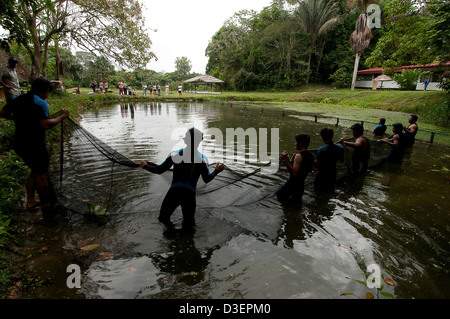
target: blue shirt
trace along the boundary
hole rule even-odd
[[[41,107],[43,111],[47,118],[49,118],[49,106],[47,102],[43,99],[37,95],[34,95],[34,104],[35,104]]]

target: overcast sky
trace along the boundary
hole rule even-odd
[[[254,10],[258,12],[271,4],[272,0],[163,0],[140,0],[144,5],[144,15],[147,28],[157,30],[157,32],[150,32],[150,38],[153,44],[152,50],[159,59],[156,63],[153,59],[146,67],[159,72],[175,72],[175,58],[186,56],[192,63],[192,72],[204,74],[208,60],[205,54],[206,47],[214,34],[222,27],[223,23],[235,13],[241,10]]]

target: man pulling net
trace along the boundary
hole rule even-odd
[[[171,153],[161,165],[155,165],[144,160],[140,160],[139,164],[142,168],[152,173],[161,174],[167,171],[173,166],[173,178],[170,188],[163,201],[160,212],[159,220],[169,228],[173,227],[170,217],[178,206],[181,206],[183,217],[183,229],[192,231],[195,224],[196,194],[197,182],[201,175],[204,182],[208,183],[214,179],[216,175],[225,169],[222,163],[217,164],[214,171],[210,174],[207,158],[197,150],[203,138],[203,133],[197,129],[192,128],[186,132],[184,139],[186,147],[178,151]]]

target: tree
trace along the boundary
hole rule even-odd
[[[206,50],[206,54],[209,58],[207,66],[207,73],[224,80],[229,88],[239,90],[272,89],[288,89],[298,86],[306,77],[306,63],[307,55],[303,47],[308,47],[308,39],[306,34],[295,25],[293,16],[285,9],[282,0],[273,3],[258,13],[254,11],[242,11],[235,13],[233,17],[227,20],[211,40]]]
[[[288,0],[288,3],[293,4],[297,2],[298,6],[295,12],[295,16],[297,17],[299,26],[304,32],[309,34],[309,51],[307,66],[307,71],[306,84],[308,84],[311,71],[311,61],[312,55],[315,51],[318,38],[325,36],[338,22],[340,17],[339,12],[338,3],[331,0]]]
[[[190,74],[192,67],[191,61],[186,57],[177,57],[175,61],[175,67],[176,71],[174,71],[178,74],[180,78],[184,78],[189,74]]]
[[[385,17],[386,25],[385,30],[378,41],[375,49],[367,59],[366,63],[371,67],[395,68],[403,65],[420,64],[424,64],[434,62],[433,52],[428,41],[430,36],[427,33],[427,25],[434,19],[428,12],[427,6],[419,5],[413,0],[390,0],[385,2],[383,9]]]
[[[4,6],[5,11],[0,12],[0,25],[10,32],[9,40],[15,40],[26,48],[31,60],[31,80],[40,76],[43,69],[42,63],[46,64],[46,56],[50,42],[55,40],[58,47],[60,41],[65,40],[76,47],[95,52],[111,61],[116,61],[129,67],[135,67],[147,64],[148,60],[155,57],[150,50],[151,42],[143,25],[142,6],[138,0],[35,0],[9,0]],[[127,34],[127,37],[117,36]]]
[[[363,12],[358,16],[355,27],[355,31],[351,34],[350,41],[350,45],[352,50],[356,54],[352,81],[351,90],[354,90],[355,88],[357,73],[359,66],[360,57],[364,52],[369,45],[372,38],[372,31],[368,24],[368,15],[366,11],[369,4],[374,3],[374,0],[347,0],[347,5],[349,9],[353,8],[357,8]]]
[[[450,61],[450,2],[443,0],[434,0],[428,6],[428,10],[432,18],[427,22],[426,31],[426,38],[433,55],[438,61],[443,62]]]

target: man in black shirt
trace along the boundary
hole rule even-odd
[[[208,183],[213,180],[216,175],[224,169],[224,164],[217,164],[213,173],[209,173],[208,161],[206,157],[198,151],[198,147],[203,138],[203,133],[197,129],[191,128],[186,134],[184,141],[187,146],[181,150],[171,153],[161,165],[154,165],[143,160],[138,163],[142,168],[152,173],[161,174],[168,170],[173,166],[173,177],[171,186],[163,201],[160,211],[159,220],[168,227],[174,226],[169,219],[177,207],[181,205],[183,217],[183,229],[191,230],[195,226],[196,190],[198,180],[201,176],[204,182]]]
[[[317,153],[317,157],[315,161],[315,166],[318,168],[314,182],[314,184],[316,191],[328,193],[329,192],[333,192],[335,188],[336,178],[336,166],[338,161],[343,162],[344,158],[344,149],[342,145],[333,143],[334,130],[327,128],[323,128],[320,133],[322,139],[325,145],[319,148]]]
[[[299,206],[302,202],[302,197],[304,193],[304,187],[305,179],[312,170],[314,165],[314,155],[307,150],[310,142],[310,136],[306,134],[298,134],[295,138],[295,145],[299,153],[293,155],[290,161],[289,156],[287,151],[283,151],[282,158],[290,174],[289,178],[283,186],[276,193],[278,200],[283,203],[298,204]]]
[[[364,130],[363,126],[358,123],[351,126],[353,136],[356,142],[352,142],[346,141],[343,137],[340,141],[345,145],[353,148],[352,163],[352,171],[353,175],[363,174],[364,175],[367,171],[368,167],[368,163],[370,156],[370,144],[368,139],[363,136]]]
[[[26,208],[32,208],[40,205],[44,211],[51,206],[51,191],[48,180],[49,157],[45,142],[45,131],[52,128],[69,116],[69,110],[62,108],[60,116],[50,119],[48,114],[49,110],[48,103],[45,101],[53,90],[52,84],[47,79],[39,78],[35,80],[29,93],[12,99],[0,112],[0,117],[14,120],[15,124],[15,133],[14,150],[20,156],[31,171],[26,183],[27,199]],[[40,201],[35,200],[35,192],[38,193]]]

